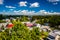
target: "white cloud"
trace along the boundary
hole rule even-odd
[[[34,11],[22,10],[21,13],[26,14],[32,14],[36,12]]]
[[[16,14],[23,15],[32,15],[36,12],[34,11],[23,10],[17,10],[19,11],[14,10],[15,15]]]
[[[20,4],[18,5],[23,6],[28,6],[26,4],[28,3],[26,1],[22,1],[18,3]]]
[[[41,10],[37,12],[30,10],[32,11],[24,10],[19,10],[21,11],[17,10],[19,11],[14,10],[14,13],[20,15],[46,15],[51,14],[51,13],[44,10]]]
[[[18,13],[22,10],[20,10],[16,11],[15,9],[13,12]]]
[[[3,0],[0,0],[0,4],[3,4]]]
[[[20,12],[24,13],[28,13],[28,10],[23,10]]]
[[[29,15],[27,16],[34,15],[60,15],[60,13],[56,12],[48,12],[45,10],[41,10],[37,12],[30,10],[32,11],[26,10],[12,10],[15,12],[9,13],[11,12],[6,12],[4,9],[3,12],[0,12],[1,14],[12,15]]]
[[[50,2],[59,2],[60,0],[47,0]]]
[[[45,10],[41,10],[38,12],[37,13],[43,14],[47,14],[49,13]]]
[[[42,15],[60,15],[60,13],[56,12],[49,12],[48,10],[48,12],[45,10],[41,10],[37,12],[37,14]]]
[[[58,3],[59,1],[60,3],[60,0],[47,0],[47,1],[52,3],[53,5],[57,5]]]
[[[31,14],[35,13],[35,11],[30,11],[27,13]]]
[[[9,6],[4,6],[7,8],[15,8],[17,7]]]
[[[39,7],[39,3],[37,2],[30,4],[30,7]]]

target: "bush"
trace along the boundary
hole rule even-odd
[[[41,33],[39,30],[40,29],[35,27],[31,30],[30,30],[24,25],[20,23],[22,22],[18,21],[15,23],[14,21],[13,24],[15,24],[13,28],[11,29],[7,29],[3,32],[0,32],[0,40],[41,40],[43,38],[47,37],[47,34],[49,33],[45,32],[42,31]],[[45,37],[42,37],[43,36]]]

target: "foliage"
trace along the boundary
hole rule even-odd
[[[51,15],[49,16],[33,16],[32,19],[35,20],[35,19],[40,20],[37,22],[41,24],[48,23],[50,24],[48,25],[53,27],[57,26],[57,29],[60,24],[60,16],[58,15]]]
[[[7,29],[3,32],[0,32],[0,40],[42,40],[40,39],[44,38],[48,36],[48,33],[46,32],[42,32],[44,31],[40,32],[39,29],[40,28],[35,27],[34,26],[32,30],[30,30],[18,20],[19,21],[13,21],[14,27],[11,29]],[[43,36],[45,37],[42,37]]]
[[[29,17],[23,16],[22,17],[20,20],[21,21],[29,21],[28,18]]]

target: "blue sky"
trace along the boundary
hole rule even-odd
[[[3,13],[3,12],[10,13],[18,13],[22,12],[27,13],[35,13],[36,12],[37,13],[43,11],[46,13],[49,12],[60,12],[60,0],[0,0],[0,12]]]

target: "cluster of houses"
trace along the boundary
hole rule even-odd
[[[34,22],[22,22],[24,25],[25,23],[26,27],[27,25],[30,30],[34,29],[31,27],[35,26],[33,27],[37,27],[41,30],[40,31],[42,30],[46,32],[49,32],[49,34],[46,40],[60,40],[59,37],[60,39],[60,30],[51,30],[50,26],[48,26],[48,23],[45,23],[45,25],[42,25],[38,23],[39,24],[35,23],[37,20],[32,21]]]
[[[47,40],[58,40],[59,39],[60,40],[59,37],[60,39],[60,30],[51,30],[50,26],[46,25],[48,26],[45,25],[42,25],[38,23],[34,23],[38,20],[34,20],[33,22],[27,21],[29,22],[22,22],[22,24],[26,25],[29,29],[30,30],[34,29],[31,27],[37,27],[41,30],[40,31],[42,30],[46,32],[49,32],[49,37],[48,35]],[[10,19],[4,19],[2,20],[7,22],[5,23],[0,23],[0,30],[1,32],[1,28],[3,25],[5,29],[8,23],[11,27],[12,26],[14,25],[10,22]],[[15,20],[14,18],[13,20]],[[12,25],[10,25],[10,24],[11,24]],[[9,26],[8,25],[8,27],[9,27]]]
[[[24,25],[28,26],[28,27],[31,31],[33,28],[31,27],[37,27],[41,30],[40,31],[44,30],[42,31],[49,32],[49,34],[46,40],[60,40],[60,30],[51,30],[50,26],[40,25],[42,24],[37,24],[33,22],[22,22],[22,24],[26,24]]]

